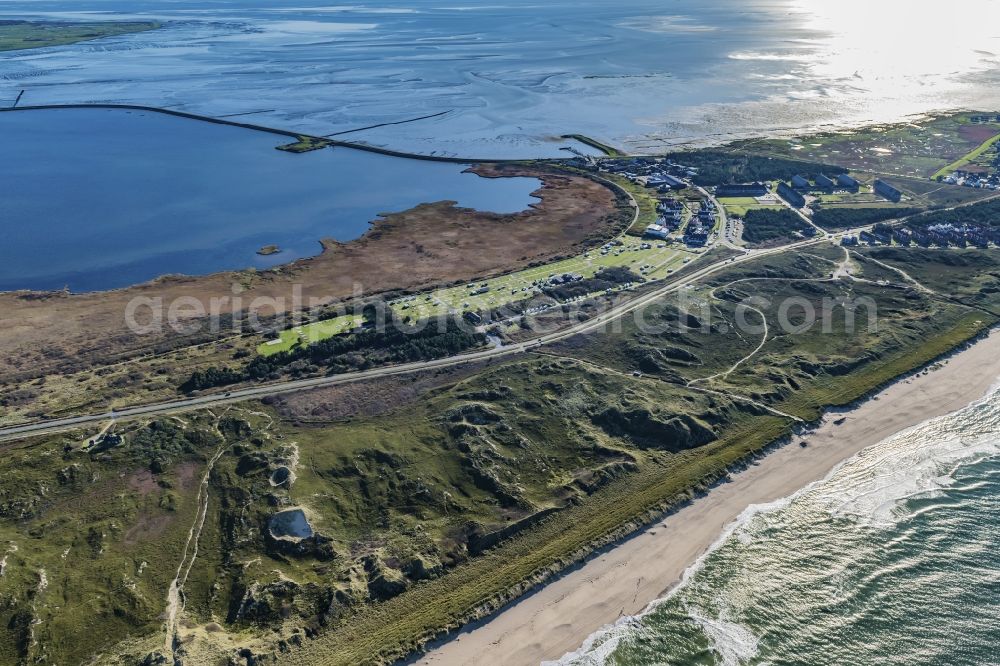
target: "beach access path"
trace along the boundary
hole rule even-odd
[[[805,448],[794,443],[777,449],[682,508],[506,607],[500,613],[457,633],[415,662],[424,666],[454,666],[472,664],[536,665],[545,660],[556,660],[580,648],[593,633],[623,617],[638,614],[680,582],[685,571],[705,553],[749,506],[773,502],[827,476],[837,465],[866,448],[914,425],[961,409],[985,396],[1000,378],[1000,330],[952,355],[925,373],[905,376],[853,409],[828,413],[817,429],[799,438],[808,441]]]

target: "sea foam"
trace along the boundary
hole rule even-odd
[[[883,549],[906,542],[912,535],[891,531],[902,523],[936,511],[954,510],[954,505],[932,501],[947,491],[975,492],[984,482],[955,482],[955,473],[962,468],[1000,456],[1000,387],[996,386],[984,398],[959,411],[923,422],[889,437],[839,464],[824,479],[811,483],[794,494],[771,503],[749,506],[720,536],[712,546],[686,570],[679,584],[636,616],[625,617],[591,635],[580,649],[546,665],[551,666],[601,665],[614,662],[624,646],[656,632],[651,618],[667,604],[677,605],[700,630],[719,664],[745,664],[759,654],[759,639],[751,628],[738,620],[739,613],[731,609],[733,593],[704,582],[714,574],[706,571],[721,549],[729,550],[724,557],[750,553],[754,547],[766,549],[776,525],[787,528],[800,520],[802,533],[823,516],[834,524],[849,523],[852,529],[884,533]],[[828,574],[834,590],[830,603],[856,604],[877,585],[879,577],[893,572],[891,566],[857,578],[855,570],[868,553],[841,553]],[[786,583],[756,580],[761,587]],[[914,564],[906,561],[891,565],[903,569]],[[916,508],[908,507],[909,500],[922,499]],[[803,548],[818,547],[803,538]],[[762,568],[760,576],[770,575]]]

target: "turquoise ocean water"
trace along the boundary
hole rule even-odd
[[[563,658],[561,664],[651,665],[656,664],[871,664],[1000,665],[1000,391],[993,391],[987,398],[951,415],[934,419],[890,438],[848,460],[824,479],[781,501],[748,509],[707,555],[687,572],[683,583],[640,616],[625,619],[591,637],[579,651]]]

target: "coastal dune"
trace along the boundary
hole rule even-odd
[[[776,501],[829,474],[839,463],[894,434],[934,417],[954,412],[984,396],[1000,377],[1000,332],[994,332],[927,371],[901,379],[851,410],[828,413],[816,429],[802,436],[807,446],[788,445],[776,450],[682,508],[511,605],[484,622],[463,631],[431,650],[415,663],[424,665],[499,664],[510,666],[556,660],[580,648],[591,634],[623,617],[637,614],[680,582],[685,571],[721,537],[727,527],[750,506]]]

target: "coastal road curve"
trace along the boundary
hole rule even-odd
[[[729,237],[729,226],[731,221],[724,206],[720,204],[717,198],[702,186],[695,186],[696,190],[712,203],[716,210],[719,211],[720,218],[719,233],[719,241],[725,246],[731,249],[741,251],[745,249],[732,241]]]
[[[528,341],[432,360],[389,366],[363,371],[272,383],[225,392],[90,414],[34,422],[0,429],[0,442],[36,435],[55,433],[109,420],[128,420],[143,417],[182,412],[322,387],[326,387],[384,377],[407,374],[517,355],[539,346],[596,330],[653,302],[733,265],[830,241],[831,237],[821,239],[811,239],[780,247],[764,250],[748,250],[741,256],[715,262],[695,271],[684,277],[616,306],[586,321]],[[847,231],[835,235],[839,237],[851,232]]]

